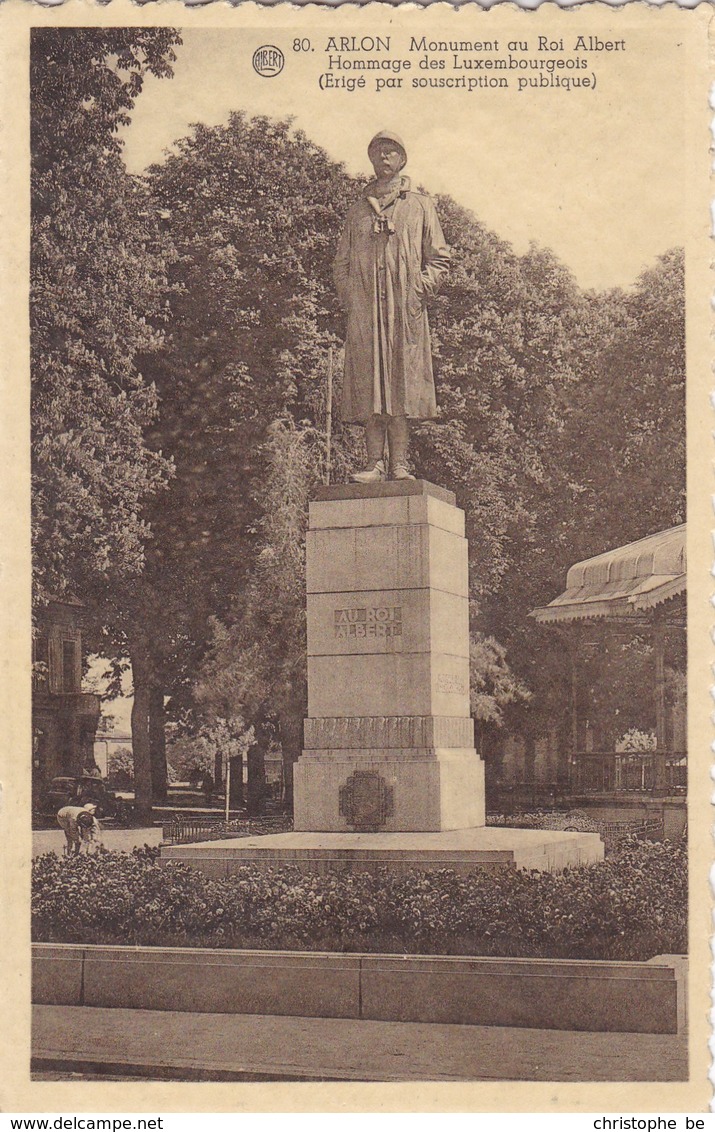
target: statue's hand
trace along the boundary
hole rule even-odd
[[[420,278],[420,285],[419,292],[423,300],[432,296],[435,292],[434,283],[428,272],[422,271]]]

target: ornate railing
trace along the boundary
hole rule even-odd
[[[487,826],[508,826],[514,828],[541,829],[553,831],[590,832],[598,833],[602,838],[607,853],[613,852],[624,839],[633,836],[650,840],[661,840],[664,835],[664,823],[662,817],[634,820],[615,820],[607,821],[600,818],[593,812],[581,810],[567,812],[503,814],[489,813],[487,817]]]
[[[270,815],[251,818],[247,817],[233,818],[227,822],[223,816],[173,814],[170,819],[163,822],[163,842],[181,844],[228,838],[287,832],[292,829],[292,822],[287,815]]]
[[[687,787],[687,758],[685,752],[667,752],[663,753],[649,752],[578,752],[571,758],[571,793],[603,793],[607,794],[630,793],[645,794],[655,792],[657,785],[657,759],[664,759],[664,777],[663,786],[669,793],[684,794]]]

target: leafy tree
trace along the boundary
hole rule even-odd
[[[116,131],[127,119],[147,73],[167,75],[178,36],[170,29],[43,29],[33,30],[31,49],[32,130],[32,269],[31,316],[33,501],[33,537],[36,601],[67,592],[96,597],[104,585],[140,570],[148,528],[144,514],[145,502],[165,485],[170,469],[166,461],[145,443],[145,430],[156,413],[156,394],[137,366],[138,355],[158,348],[164,299],[165,271],[161,243],[145,191],[123,168]]]
[[[470,636],[470,711],[478,725],[491,724],[502,725],[505,711],[506,705],[527,702],[531,694],[524,684],[513,674],[507,661],[505,649],[493,638],[472,632]]]
[[[656,750],[656,735],[652,732],[645,732],[631,727],[622,737],[620,741],[616,743],[615,749],[620,752],[652,752]]]
[[[349,181],[338,165],[288,124],[234,114],[225,127],[196,127],[164,164],[152,169],[146,184],[174,252],[168,320],[162,349],[146,362],[159,393],[163,412],[150,438],[154,449],[171,457],[176,477],[150,514],[152,536],[141,581],[117,597],[116,621],[121,621],[140,694],[133,722],[142,749],[151,750],[152,700],[160,711],[166,691],[172,717],[186,719],[193,706],[192,677],[210,643],[212,618],[243,618],[244,592],[251,586],[258,555],[266,550],[261,534],[266,504],[264,487],[273,461],[272,428],[281,419],[299,420],[305,415],[323,416],[327,350],[336,340],[330,327],[335,308],[329,267]],[[313,477],[322,476],[325,454],[319,444],[312,445]]]
[[[673,249],[659,258],[655,266],[642,273],[631,293],[589,297],[590,317],[571,348],[580,379],[564,415],[563,441],[558,455],[570,472],[574,488],[573,509],[584,557],[685,520],[685,338],[684,257],[682,249]]]
[[[548,489],[548,441],[556,426],[557,389],[571,377],[565,355],[569,332],[577,310],[578,290],[573,279],[551,254],[534,249],[521,259],[471,214],[447,197],[438,201],[447,239],[453,249],[453,266],[432,311],[441,419],[417,429],[416,459],[422,471],[435,481],[452,485],[467,513],[467,533],[470,540],[471,593],[480,609],[480,597],[494,592],[519,547],[528,543],[536,524],[535,500]]]
[[[123,783],[128,786],[133,782],[134,767],[133,751],[127,747],[117,747],[109,754],[107,766],[107,776],[111,779]]]
[[[171,29],[105,29],[35,29],[31,49],[32,123],[32,278],[31,305],[33,505],[33,539],[36,601],[69,591],[103,611],[96,623],[107,626],[108,593],[142,570],[149,529],[147,506],[170,479],[171,463],[147,442],[146,431],[158,412],[156,388],[144,375],[139,361],[159,349],[165,311],[167,250],[144,184],[126,174],[117,129],[126,124],[147,73],[169,77],[178,35]],[[148,768],[140,743],[136,747],[137,802],[146,809]]]
[[[113,715],[103,712],[100,717],[97,728],[97,733],[101,735],[104,734],[111,734],[114,728],[116,717]]]
[[[167,746],[167,753],[177,781],[189,781],[202,773],[210,773],[218,783],[224,775],[227,759],[239,755],[245,755],[248,745],[248,734],[241,726],[241,721],[237,718],[231,721],[216,719],[210,724],[205,724],[192,735],[177,735],[169,739]]]
[[[145,74],[150,73],[157,77],[171,77],[174,48],[182,40],[172,28],[32,28],[31,39],[32,150],[34,169],[41,174],[83,154],[87,164],[102,153],[121,154],[122,143],[117,134],[119,127],[129,125],[135,102],[142,90]]]
[[[546,516],[561,487],[562,469],[550,458],[560,435],[562,406],[576,378],[569,347],[580,316],[582,297],[572,276],[550,252],[533,247],[521,258],[482,225],[473,215],[448,198],[440,198],[439,206],[447,238],[453,249],[453,265],[432,313],[441,419],[417,428],[416,461],[427,477],[456,489],[458,503],[465,508],[470,549],[470,612],[472,647],[472,696],[482,750],[488,758],[496,757],[495,738],[502,727],[540,727],[538,688],[543,663],[531,637],[520,632],[529,612],[553,580],[551,537]],[[553,639],[543,633],[547,648],[553,648]],[[517,647],[510,647],[519,632]]]
[[[532,541],[521,557],[516,557],[491,601],[507,615],[492,629],[534,695],[527,708],[510,713],[509,725],[528,734],[543,734],[555,718],[563,720],[564,748],[570,744],[567,716],[563,709],[570,696],[569,648],[577,653],[583,711],[602,738],[599,745],[609,748],[628,726],[647,728],[654,723],[652,656],[649,641],[625,641],[605,628],[570,628],[562,634],[528,621],[528,610],[549,600],[563,589],[569,565],[684,520],[685,364],[683,255],[677,248],[663,256],[639,278],[632,292],[587,293],[579,297],[565,347],[568,379],[556,388],[555,414],[557,425],[544,448],[548,471],[543,490],[535,492],[532,512],[536,519]],[[675,667],[684,665],[682,645],[674,636],[668,648]]]
[[[212,717],[240,714],[260,726],[275,721],[283,753],[286,796],[291,797],[293,764],[301,752],[302,722],[307,712],[306,639],[305,630],[305,530],[310,490],[314,485],[319,441],[313,429],[296,427],[290,420],[275,422],[266,443],[268,468],[262,488],[262,518],[260,522],[260,549],[254,561],[253,574],[234,607],[230,625],[214,622],[212,645],[202,667],[196,690],[197,700]]]

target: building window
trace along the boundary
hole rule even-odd
[[[32,640],[33,666],[32,670],[33,680],[33,686],[36,691],[47,691],[49,680],[49,661],[48,638],[46,633],[40,633]]]
[[[65,694],[71,694],[79,692],[78,668],[78,645],[76,641],[70,640],[62,640],[62,689]]]

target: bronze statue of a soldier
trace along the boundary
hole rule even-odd
[[[375,483],[386,479],[385,439],[389,450],[389,473],[392,480],[413,479],[406,466],[410,419],[429,420],[437,414],[426,300],[437,291],[449,263],[449,252],[431,198],[412,190],[409,178],[401,174],[407,160],[405,145],[396,134],[381,130],[370,142],[367,152],[376,174],[348,213],[333,267],[338,296],[348,315],[341,414],[344,421],[365,425],[368,466],[351,477],[358,483]]]

